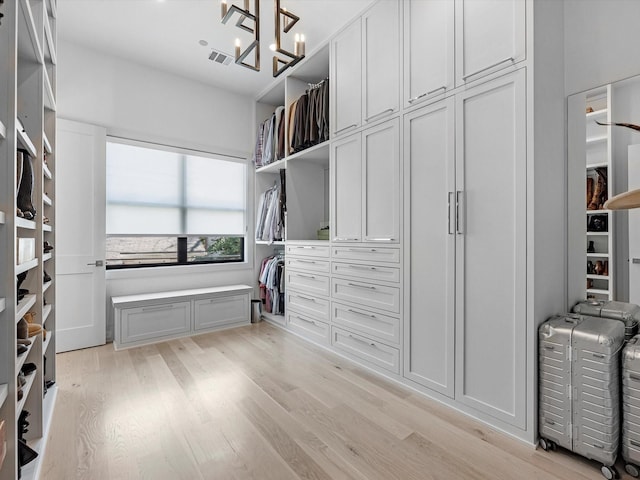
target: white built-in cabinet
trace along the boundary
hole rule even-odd
[[[330,76],[331,94],[330,113],[331,137],[351,132],[361,125],[362,109],[361,81],[362,75],[362,37],[361,20],[357,19],[331,41],[331,63]]]
[[[332,148],[331,167],[331,233],[333,242],[369,242],[398,243],[400,239],[400,172],[399,121],[397,118],[370,128],[334,143]]]
[[[429,1],[404,1],[404,107],[408,108],[434,98],[441,98],[446,92],[454,87],[454,2],[450,0],[433,0]]]

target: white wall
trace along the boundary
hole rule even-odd
[[[60,42],[58,50],[58,91],[57,104],[59,117],[106,127],[108,134],[129,138],[248,158],[253,136],[253,100],[180,77],[68,43]],[[112,272],[107,273],[107,339],[113,339],[113,321],[109,301],[110,296],[238,283],[253,285],[252,250],[247,255],[249,262],[245,265],[173,267]]]

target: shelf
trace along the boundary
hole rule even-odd
[[[587,236],[608,236],[608,232],[590,232],[588,231],[586,232]]]
[[[43,163],[43,173],[46,178],[51,180],[52,178],[52,174],[50,170],[47,165]]]
[[[21,413],[23,409],[32,387],[35,379],[37,371],[34,371],[26,377],[26,384],[22,387],[23,395],[22,399],[18,402],[16,410],[16,420],[18,420]]]
[[[606,253],[597,253],[589,252],[586,254],[588,258],[608,258],[610,254]]]
[[[27,220],[25,219],[20,217],[16,217],[16,227],[19,228],[33,230],[37,229],[36,228],[36,222],[31,220]]]
[[[602,117],[607,115],[608,111],[609,110],[605,108],[588,113],[586,113],[586,118],[589,119]]]
[[[0,313],[4,311],[6,308],[6,300],[3,296],[3,298],[0,298]]]
[[[42,351],[44,355],[45,354],[49,345],[50,344],[52,339],[52,335],[53,335],[51,331],[47,330],[47,339],[43,341],[43,347]]]
[[[38,266],[38,259],[36,258],[34,259],[29,261],[15,266],[15,275],[22,273]]]
[[[47,253],[43,255],[43,262],[50,260],[52,258],[52,254],[51,253]]]
[[[55,98],[51,84],[46,69],[43,71],[44,79],[44,88],[45,92],[44,101],[44,107],[52,111],[56,112],[56,103]]]
[[[1,225],[5,224],[6,220],[5,213],[2,211],[0,211],[0,225]]]
[[[272,163],[262,167],[256,168],[256,173],[276,173],[280,170],[286,168],[286,158]]]
[[[21,122],[16,117],[16,126],[17,138],[18,142],[23,149],[27,150],[32,157],[37,157],[37,152],[35,147],[33,143],[27,134]]]
[[[48,59],[53,65],[57,65],[57,59],[56,48],[49,19],[48,16],[45,16],[44,21],[44,28],[47,48],[45,50],[45,59],[47,59],[46,53],[48,52]]]
[[[600,209],[602,210],[587,210],[586,213],[587,215],[600,214],[607,214],[612,213],[612,210],[604,209]]]
[[[274,106],[279,106],[284,104],[285,92],[285,85],[284,78],[282,77],[275,81],[259,94],[256,102]]]
[[[45,324],[52,310],[52,305],[50,304],[48,304],[43,307],[42,318],[42,325],[46,325]]]
[[[4,404],[5,400],[7,399],[8,393],[8,384],[0,384],[0,410]]]
[[[591,164],[587,165],[586,168],[588,170],[594,170],[598,168],[608,168],[609,166],[608,162],[599,162],[601,163]]]
[[[43,55],[34,20],[29,0],[20,0],[21,12],[18,13],[19,18],[18,29],[18,50],[19,58],[31,61],[40,64],[44,64]]]
[[[48,195],[44,194],[43,195],[43,203],[48,206],[52,206],[52,202],[53,203],[51,199]]]
[[[50,281],[43,284],[43,293],[44,293],[51,287],[52,283],[52,281]]]
[[[328,166],[329,162],[329,140],[309,148],[286,157],[289,162],[293,161],[297,162],[316,163],[323,165]]]
[[[610,293],[609,290],[597,289],[587,289],[586,292],[589,293],[603,295],[607,295]]]
[[[29,447],[40,453],[37,458],[22,468],[22,480],[32,480],[42,478],[41,471],[44,457],[43,453],[46,449],[54,407],[57,396],[57,386],[53,385],[47,392],[42,402],[43,428],[43,436],[37,439],[27,441]]]
[[[256,240],[255,243],[257,245],[266,245],[268,246],[277,245],[275,246],[280,245],[284,246],[286,242],[282,241],[275,241],[271,242],[262,240]]]
[[[47,224],[43,224],[43,231],[48,232],[52,232],[53,228],[52,226]]]
[[[6,128],[2,121],[0,121],[0,139],[5,139],[6,137]]]
[[[52,152],[52,148],[47,136],[45,132],[43,132],[43,143],[44,149],[47,154],[51,154]]]
[[[16,312],[15,319],[17,323],[35,304],[36,300],[36,294],[28,294],[19,302],[16,308]]]
[[[586,277],[587,279],[602,280],[609,280],[610,277],[608,276],[592,274],[587,274]]]
[[[37,337],[30,337],[32,343],[29,345],[27,345],[27,351],[17,357],[16,368],[15,373],[16,377],[29,356],[34,345],[34,339]]]
[[[608,135],[602,135],[604,136],[591,137],[587,138],[586,141],[587,145],[591,145],[606,142],[608,139]]]

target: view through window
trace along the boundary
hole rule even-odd
[[[244,261],[245,247],[247,180],[247,168],[244,162],[201,156],[143,146],[108,141],[107,146],[107,268],[127,268],[142,266],[237,262]]]

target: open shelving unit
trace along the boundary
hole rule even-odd
[[[56,0],[16,0],[0,4],[0,12],[4,15],[0,32],[0,84],[7,86],[0,97],[0,163],[5,174],[0,177],[0,203],[3,207],[0,217],[0,347],[0,420],[6,422],[6,456],[0,463],[0,480],[35,479],[39,478],[55,397],[55,388],[45,389],[45,382],[56,381],[55,348],[55,289],[55,252],[43,254],[44,241],[55,246],[56,80],[57,51],[56,46]],[[17,162],[19,149],[26,152],[24,161],[30,162],[33,175],[31,201],[36,216],[31,220],[17,216],[17,190],[19,183]],[[17,356],[17,325],[27,312],[33,312],[34,323],[48,326],[47,340],[40,333],[30,338],[31,342],[26,351]],[[23,409],[29,411],[29,428],[25,438],[29,446],[38,452],[38,457],[26,466],[19,465],[18,428],[17,421]],[[16,251],[19,238],[34,239],[35,259],[16,264]],[[26,377],[27,383],[22,388],[22,397],[19,401],[17,377],[25,363],[33,363],[37,368]],[[29,291],[18,303],[16,275],[27,273],[20,287]],[[45,283],[43,279],[45,264],[52,281]],[[47,304],[43,296],[47,291]]]

